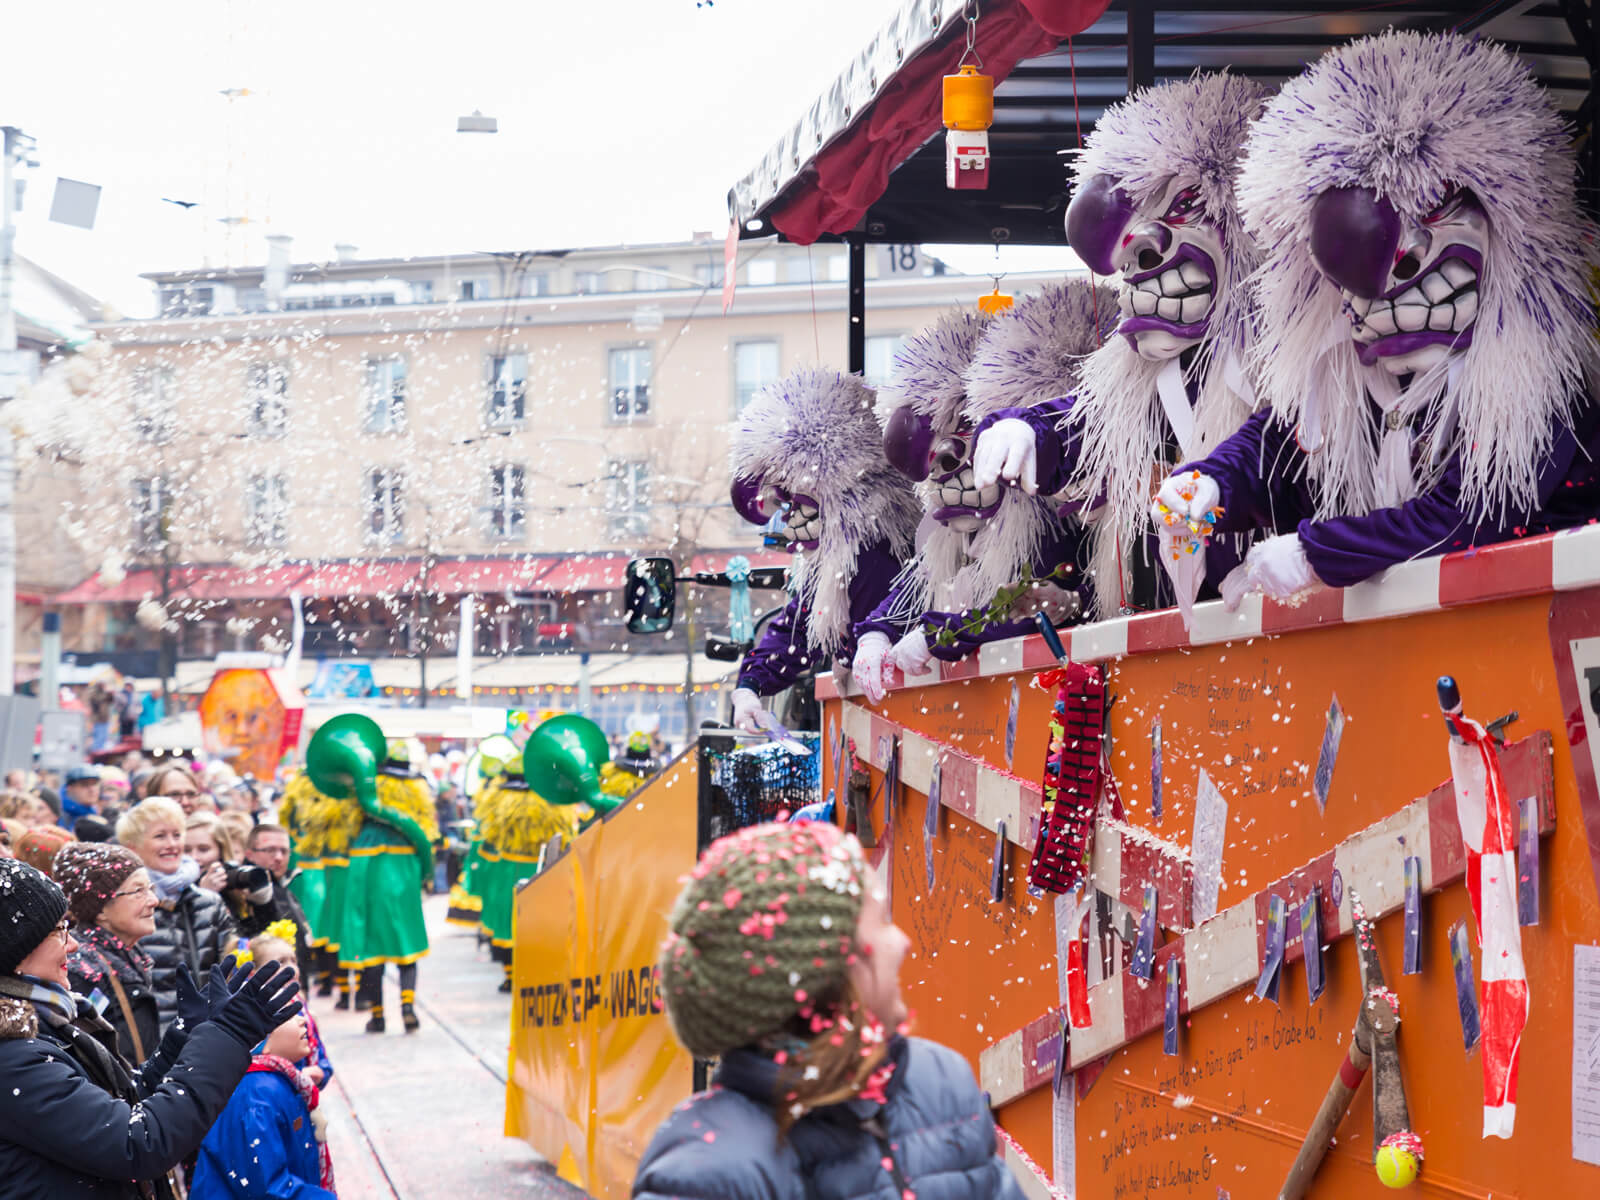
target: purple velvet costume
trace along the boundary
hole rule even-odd
[[[1083,424],[1066,420],[1077,398],[1068,396],[1029,408],[1006,409],[994,413],[978,426],[975,437],[979,437],[995,422],[1008,418],[1021,419],[1034,430],[1037,458],[1037,482],[1040,495],[1055,495],[1070,486],[1077,472],[1082,442]],[[1207,571],[1200,598],[1214,599],[1222,579],[1244,558],[1240,539],[1219,539],[1212,540],[1207,549]],[[1170,582],[1163,572],[1158,572],[1161,607],[1171,607]],[[1145,538],[1148,554],[1158,554],[1156,537]],[[1117,615],[1112,613],[1089,613],[1085,620]],[[1086,587],[1082,591],[1086,604],[1091,602],[1092,591]],[[1097,497],[1082,507],[1090,510],[1101,502]],[[1192,382],[1188,385],[1192,402],[1195,388]]]
[[[1398,507],[1376,509],[1364,515],[1314,520],[1314,497],[1305,477],[1305,456],[1294,439],[1293,430],[1268,410],[1259,411],[1207,457],[1181,466],[1178,471],[1198,470],[1216,480],[1225,512],[1216,525],[1220,532],[1266,527],[1280,533],[1298,532],[1307,559],[1321,581],[1337,588],[1358,583],[1396,563],[1586,524],[1600,517],[1600,405],[1589,399],[1577,406],[1575,428],[1561,428],[1539,471],[1538,505],[1534,512],[1474,520],[1459,508],[1460,456],[1453,453],[1435,486]],[[1374,423],[1382,420],[1379,408],[1371,405]]]
[[[880,602],[855,622],[852,629],[852,644],[868,632],[879,632],[895,641],[915,627],[922,627],[928,639],[929,652],[939,660],[955,662],[972,653],[981,645],[1038,631],[1033,619],[995,623],[975,634],[954,632],[972,615],[970,610],[959,613],[923,612],[917,620],[906,622],[891,618],[902,588],[895,586],[880,594]],[[1083,529],[1076,521],[1069,521],[1053,533],[1033,567],[1035,577],[1045,574],[1062,562],[1074,565],[1075,576],[1063,585],[1067,590],[1077,591],[1086,613],[1093,605],[1092,590],[1083,584],[1081,569],[1085,537]],[[955,635],[955,643],[948,645],[937,645],[934,635],[940,629],[950,629]]]
[[[758,644],[743,657],[736,684],[763,697],[782,691],[809,669],[819,666],[824,655],[813,649],[806,637],[806,613],[796,596],[768,624]],[[851,628],[837,657],[847,659],[853,655],[856,639],[864,629],[857,623],[865,620],[884,599],[903,565],[885,538],[860,549],[856,569],[848,588]]]

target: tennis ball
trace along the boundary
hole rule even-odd
[[[1375,1162],[1375,1169],[1381,1183],[1390,1188],[1403,1188],[1412,1184],[1417,1178],[1420,1164],[1416,1155],[1401,1146],[1385,1145],[1378,1150]]]

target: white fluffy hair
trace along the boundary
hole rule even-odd
[[[1196,73],[1189,78],[1143,89],[1103,114],[1074,163],[1074,178],[1080,184],[1097,173],[1113,176],[1135,201],[1144,201],[1176,175],[1198,180],[1204,216],[1219,230],[1224,248],[1223,274],[1205,338],[1188,364],[1184,379],[1197,388],[1194,409],[1196,453],[1204,453],[1236,430],[1255,407],[1250,358],[1257,335],[1250,278],[1260,263],[1259,249],[1240,219],[1235,184],[1246,135],[1266,103],[1268,92],[1255,82],[1228,73]],[[1084,364],[1077,401],[1067,420],[1081,424],[1082,450],[1071,493],[1090,501],[1104,494],[1106,505],[1096,518],[1092,568],[1101,615],[1117,612],[1135,545],[1148,532],[1151,472],[1171,434],[1157,390],[1157,378],[1167,363],[1142,359],[1124,338],[1110,340]]]
[[[801,367],[759,393],[740,414],[729,453],[733,475],[778,486],[812,497],[821,505],[822,533],[815,557],[802,572],[801,601],[809,607],[807,635],[811,645],[830,655],[842,646],[850,626],[849,588],[860,549],[886,538],[897,555],[909,555],[920,511],[906,479],[885,460],[880,429],[873,415],[874,391],[858,377],[822,367]]]
[[[1308,248],[1312,204],[1327,188],[1372,187],[1404,214],[1420,219],[1457,186],[1471,189],[1490,221],[1474,336],[1453,391],[1462,469],[1462,508],[1472,517],[1495,517],[1535,506],[1538,467],[1597,360],[1589,274],[1597,266],[1596,227],[1579,210],[1570,133],[1527,68],[1502,45],[1454,34],[1390,32],[1331,51],[1283,88],[1250,133],[1238,188],[1245,221],[1265,250],[1259,281],[1262,381],[1278,412],[1320,445],[1309,457],[1320,515],[1361,514],[1375,506],[1374,470],[1378,446],[1364,388],[1381,366],[1363,367],[1349,333],[1338,287],[1319,273]],[[1434,428],[1448,429],[1449,414],[1433,413]]]
[[[876,409],[879,424],[885,428],[895,409],[909,405],[915,413],[931,418],[935,438],[947,435],[957,427],[967,394],[965,373],[991,318],[986,314],[972,310],[958,309],[945,313],[928,328],[906,339],[894,356],[889,381],[878,391]]]
[[[1117,321],[1115,294],[1084,279],[1070,279],[1024,298],[992,320],[974,348],[964,376],[965,399],[958,416],[975,427],[984,418],[1006,407],[1028,407],[1072,392],[1083,357],[1094,351]],[[1037,563],[1047,539],[1059,530],[1052,502],[1007,487],[997,512],[978,530],[969,535],[928,520],[915,558],[906,568],[894,617],[906,621],[928,611],[955,611],[987,603],[1001,588],[1014,584]],[[927,513],[939,507],[935,486],[925,481],[917,490]]]

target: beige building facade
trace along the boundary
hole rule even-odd
[[[288,640],[290,591],[304,596],[309,648],[328,654],[409,654],[450,647],[461,596],[478,597],[477,649],[484,654],[663,648],[626,645],[616,589],[629,554],[666,551],[687,568],[717,569],[730,553],[757,553],[760,539],[727,505],[727,444],[739,406],[798,364],[845,362],[845,247],[741,242],[731,312],[723,314],[723,241],[706,238],[671,245],[425,259],[290,264],[281,242],[262,269],[151,274],[163,316],[100,326],[92,380],[65,450],[42,448],[22,475],[38,484],[23,554],[52,555],[69,651],[147,654],[165,635],[185,659]],[[988,278],[951,275],[915,247],[880,247],[868,252],[867,376],[881,380],[900,341],[954,305],[971,305],[992,286]],[[81,563],[80,578],[61,579],[63,558]]]

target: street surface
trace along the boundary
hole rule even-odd
[[[333,1084],[323,1093],[338,1193],[342,1200],[420,1200],[437,1197],[469,1200],[514,1197],[536,1200],[584,1200],[584,1194],[559,1180],[550,1166],[525,1143],[502,1136],[504,1081],[508,1062],[510,997],[496,991],[502,973],[472,932],[445,923],[445,896],[425,900],[432,952],[419,965],[417,1009],[422,1028],[407,1037],[400,1022],[397,978],[392,967],[385,974],[385,1012],[389,1032],[380,1036],[364,1033],[367,1014],[335,1011],[333,998],[312,998],[312,1008],[335,1070]]]

